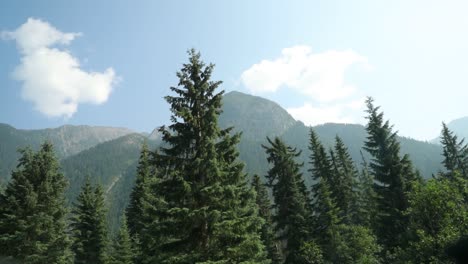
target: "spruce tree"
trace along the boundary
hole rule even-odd
[[[12,173],[12,177],[6,188],[5,193],[0,196],[0,252],[5,255],[12,256],[22,263],[71,263],[70,240],[66,232],[67,228],[66,219],[67,211],[64,193],[67,185],[64,175],[60,171],[58,162],[55,157],[52,144],[46,141],[36,153],[29,149],[20,150],[21,156],[16,169]]]
[[[332,196],[328,182],[324,180],[320,180],[317,184],[317,191],[314,203],[314,214],[315,220],[314,233],[317,243],[321,247],[325,259],[329,260],[335,263],[335,253],[339,240],[338,226],[342,223],[342,218],[339,214],[340,211],[335,202]]]
[[[132,236],[140,236],[144,230],[147,219],[144,219],[145,214],[144,210],[145,202],[148,202],[148,198],[151,187],[151,176],[152,178],[151,162],[150,158],[151,154],[149,150],[146,141],[142,146],[140,154],[139,161],[137,169],[136,181],[134,186],[130,195],[130,199],[129,204],[126,210],[126,216],[128,223],[128,227],[129,231]]]
[[[333,185],[330,187],[337,206],[340,210],[340,215],[342,216],[345,223],[352,223],[356,216],[357,210],[356,206],[357,198],[356,192],[357,186],[358,172],[350,155],[347,148],[344,144],[340,137],[336,136],[335,139],[335,144],[334,151],[331,152],[332,162],[334,174],[334,178]]]
[[[106,215],[107,212],[105,207],[103,190],[100,185],[93,187],[88,176],[85,182],[74,206],[71,227],[74,240],[73,247],[75,255],[75,263],[95,263],[97,264],[108,263],[109,259],[108,252],[108,239]]]
[[[131,264],[135,263],[135,259],[136,257],[134,248],[132,240],[130,236],[129,230],[127,226],[128,224],[126,218],[124,214],[121,221],[121,226],[115,241],[113,245],[112,258],[112,264]]]
[[[239,162],[236,147],[240,139],[240,134],[230,134],[232,129],[220,129],[217,122],[221,109],[223,92],[216,91],[222,82],[210,80],[215,65],[205,66],[198,53],[191,49],[189,53],[189,62],[177,73],[179,85],[170,89],[177,95],[164,97],[171,107],[171,126],[160,128],[164,146],[154,155],[159,177],[153,188],[162,207],[156,208],[157,213],[149,232],[160,235],[160,240],[154,242],[154,263],[245,263],[250,262],[261,263],[266,262],[266,252],[260,238],[261,227],[263,222],[255,205],[254,192],[250,189],[245,175],[242,171],[244,165]]]
[[[364,157],[362,151],[360,152],[362,159],[361,166],[362,166],[361,170],[359,174],[357,188],[357,211],[355,221],[355,223],[368,228],[372,229],[376,212],[376,208],[377,196],[374,189],[374,180],[373,176],[369,171],[368,164]]]
[[[372,98],[368,98],[366,102],[367,106],[368,122],[366,129],[368,133],[364,148],[372,157],[369,167],[372,174],[375,180],[374,189],[377,195],[377,210],[375,230],[380,242],[388,249],[398,246],[402,241],[402,237],[408,224],[408,219],[404,213],[408,206],[408,198],[407,194],[411,187],[412,181],[416,180],[416,175],[413,170],[411,163],[407,155],[401,157],[400,152],[400,145],[397,139],[397,134],[393,131],[388,121],[384,121],[383,113],[379,111],[379,107],[374,107]]]
[[[268,181],[268,185],[272,188],[272,192],[274,199],[274,207],[275,211],[274,220],[277,234],[282,246],[284,263],[301,263],[301,248],[305,243],[309,242],[310,236],[309,217],[307,207],[307,197],[305,197],[300,188],[302,175],[300,172],[301,165],[294,160],[301,154],[297,150],[285,145],[278,137],[271,141],[268,137],[269,146],[263,146],[268,156],[267,159],[271,166],[266,177]]]
[[[321,143],[315,131],[311,128],[309,132],[309,145],[308,147],[310,151],[309,163],[310,167],[308,171],[311,173],[311,178],[313,182],[312,189],[312,193],[314,197],[316,201],[316,197],[319,192],[320,184],[319,186],[320,181],[327,181],[329,186],[335,183],[332,165],[324,147]]]
[[[458,171],[463,177],[468,178],[467,174],[468,172],[467,164],[468,164],[467,146],[464,142],[464,139],[458,141],[458,138],[453,132],[449,130],[445,123],[442,123],[441,139],[441,143],[443,147],[443,156],[444,158],[442,162],[447,171],[443,175],[448,178],[452,178],[454,173]]]
[[[281,263],[281,256],[279,250],[279,246],[276,240],[273,221],[271,211],[272,207],[268,193],[267,188],[258,175],[253,175],[252,186],[256,193],[256,203],[259,209],[259,214],[265,221],[262,227],[261,234],[262,240],[267,249],[268,257],[272,262],[272,264]]]

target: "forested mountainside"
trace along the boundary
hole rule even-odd
[[[87,125],[79,126],[66,125],[57,128],[53,128],[32,130],[17,129],[7,124],[0,124],[0,181],[8,178],[19,157],[17,150],[20,148],[29,147],[36,149],[46,140],[52,141],[55,151],[59,159],[73,155],[90,148],[96,145],[134,132],[129,129],[124,128],[85,126]]]
[[[141,146],[145,140],[151,149],[155,149],[161,142],[161,135],[156,129],[149,135],[132,133],[130,129],[106,127],[76,126],[67,125],[55,129],[33,130],[19,130],[7,125],[0,125],[0,180],[4,182],[8,179],[19,157],[17,147],[30,146],[35,149],[46,139],[53,143],[63,171],[70,184],[67,195],[70,202],[74,201],[86,177],[90,177],[93,183],[103,184],[110,209],[109,211],[113,231],[118,227],[118,217],[128,202],[128,198],[136,173],[136,166]],[[238,146],[241,161],[245,163],[245,171],[250,175],[259,174],[263,179],[269,168],[266,154],[262,146],[267,143],[266,137],[280,136],[286,143],[303,151],[297,160],[307,164],[311,153],[308,147],[309,128],[301,122],[295,120],[279,105],[267,99],[238,92],[230,92],[223,96],[223,111],[219,119],[220,126],[224,128],[233,126],[235,132],[242,132],[241,140]],[[348,147],[353,160],[359,167],[362,161],[361,153],[366,134],[364,126],[355,124],[334,124],[330,123],[313,127],[326,149],[333,147],[335,137],[339,136]],[[423,177],[428,178],[442,170],[442,149],[440,145],[399,137],[403,154],[407,152]],[[307,166],[300,169],[306,173]],[[310,184],[310,178],[305,179]],[[369,156],[364,152],[365,158]]]

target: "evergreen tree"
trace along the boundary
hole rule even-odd
[[[132,236],[141,236],[143,230],[145,225],[144,212],[144,203],[147,199],[150,191],[151,179],[152,176],[150,154],[146,141],[142,146],[138,165],[137,170],[136,181],[132,191],[130,195],[130,199],[129,204],[126,210],[126,216],[128,223],[128,227],[129,231]]]
[[[148,234],[148,227],[154,219],[150,216],[154,214],[155,208],[157,204],[152,193],[155,179],[155,173],[151,158],[153,154],[150,151],[146,142],[143,143],[140,155],[137,170],[136,181],[131,193],[129,204],[126,210],[126,218],[128,222],[128,228],[132,239],[136,257],[135,262],[138,263],[142,263],[144,258],[148,255],[151,255],[151,247],[148,246],[152,244],[156,238],[151,236],[157,236],[157,234]]]
[[[153,192],[161,205],[157,210],[150,232],[161,237],[153,245],[153,263],[234,263],[252,262],[261,263],[266,262],[266,252],[260,238],[262,221],[254,201],[254,192],[249,188],[246,176],[242,171],[244,165],[237,161],[238,155],[236,147],[240,139],[240,134],[230,135],[231,129],[220,130],[217,122],[221,109],[222,92],[215,93],[221,82],[214,82],[210,80],[214,65],[205,66],[197,52],[190,50],[188,63],[176,74],[179,78],[179,86],[170,88],[177,95],[164,97],[170,105],[172,114],[170,127],[160,127],[164,145],[160,153],[154,154],[158,173]]]
[[[400,157],[400,145],[398,141],[396,132],[392,132],[392,128],[388,121],[384,121],[382,112],[379,112],[379,107],[374,107],[372,98],[368,98],[366,102],[367,106],[368,122],[366,129],[368,133],[364,148],[372,157],[369,168],[375,179],[374,189],[377,195],[377,210],[375,231],[380,241],[388,250],[398,245],[402,242],[402,237],[408,224],[408,220],[404,213],[408,206],[408,199],[407,195],[413,181],[417,178],[414,172],[410,161],[407,155]]]
[[[467,171],[468,158],[467,151],[468,151],[467,146],[464,142],[464,139],[458,140],[457,136],[451,131],[448,128],[445,123],[442,123],[443,128],[441,134],[441,143],[443,147],[443,156],[444,158],[442,162],[445,167],[447,171],[444,175],[450,179],[457,170],[463,177],[467,178],[468,169]]]
[[[329,157],[314,130],[310,128],[309,149],[311,151],[310,160],[311,169],[309,169],[313,182],[312,189],[314,197],[313,204],[314,228],[314,232],[318,245],[322,248],[324,259],[332,259],[338,236],[337,229],[338,225],[342,223],[343,217],[336,203],[336,195],[341,191],[334,188],[335,193],[332,192],[331,186],[340,185],[338,176],[339,174],[336,158],[334,152],[330,151],[331,157]]]
[[[64,176],[60,171],[57,159],[55,157],[52,144],[45,142],[36,153],[29,149],[20,150],[21,156],[16,170],[12,172],[12,177],[6,188],[5,193],[0,196],[0,252],[5,255],[12,256],[22,263],[71,263],[70,240],[66,233],[67,227],[66,220],[67,210],[64,194],[67,184]]]
[[[274,208],[276,213],[273,218],[276,225],[276,230],[283,249],[284,263],[300,263],[301,256],[300,251],[301,247],[310,239],[310,228],[308,221],[310,219],[307,208],[307,199],[300,189],[302,175],[300,171],[301,164],[298,164],[295,160],[301,153],[295,149],[285,145],[279,138],[275,138],[273,141],[267,138],[270,146],[263,146],[268,156],[267,159],[272,166],[269,170],[267,176],[268,184],[272,189],[274,200]]]
[[[374,223],[374,219],[376,212],[376,203],[377,195],[374,189],[374,180],[373,176],[369,171],[368,164],[364,157],[361,151],[362,162],[361,164],[362,168],[359,174],[357,189],[357,211],[355,221],[356,224],[369,228],[372,228],[372,224]]]
[[[357,186],[358,172],[350,155],[347,148],[344,144],[340,137],[336,136],[335,139],[335,145],[334,150],[329,154],[332,158],[332,163],[334,170],[334,177],[333,185],[330,187],[337,206],[340,210],[340,215],[342,216],[345,223],[352,223],[356,217],[357,205],[357,197],[356,192]]]
[[[121,226],[119,230],[118,235],[113,245],[112,264],[133,264],[136,258],[135,253],[130,235],[129,230],[127,226],[128,224],[125,215],[122,218]]]
[[[106,211],[103,191],[100,185],[93,187],[88,177],[85,182],[74,206],[72,221],[71,225],[74,238],[73,248],[75,255],[75,263],[108,263],[108,238],[106,216]]]
[[[256,193],[256,203],[259,209],[259,214],[265,221],[262,227],[261,234],[262,240],[267,249],[268,257],[272,262],[272,264],[281,263],[281,257],[278,246],[275,236],[274,228],[271,211],[272,206],[268,195],[268,191],[265,185],[261,181],[259,175],[254,175],[252,182],[252,186]]]
[[[309,132],[309,145],[308,147],[311,153],[309,162],[310,166],[309,172],[311,173],[311,177],[313,182],[312,188],[312,192],[315,200],[317,199],[318,190],[320,187],[320,181],[327,181],[329,186],[335,184],[332,165],[323,145],[321,143],[315,131],[311,128]]]
[[[339,209],[334,201],[327,181],[322,180],[316,185],[318,186],[314,208],[314,215],[315,219],[314,234],[316,237],[317,244],[322,248],[324,258],[335,263],[335,252],[339,239],[338,226],[342,223],[342,219],[339,215]]]

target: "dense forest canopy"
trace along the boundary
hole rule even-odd
[[[426,148],[427,152],[437,150],[443,159],[427,163],[426,153],[406,154],[405,145],[412,141],[400,138],[372,98],[366,100],[367,124],[363,130],[354,130],[363,137],[364,147],[347,146],[348,141],[336,134],[318,137],[319,128],[308,128],[293,121],[264,124],[267,134],[261,139],[255,137],[258,127],[220,127],[221,120],[234,120],[221,115],[224,91],[220,90],[221,82],[211,80],[214,64],[204,64],[199,53],[192,49],[188,51],[189,59],[177,74],[179,81],[165,98],[171,111],[171,124],[159,128],[158,144],[146,140],[143,136],[120,131],[125,136],[114,139],[122,144],[104,144],[93,151],[99,155],[89,156],[86,151],[77,154],[84,167],[75,167],[76,162],[58,150],[58,155],[64,155],[61,166],[50,141],[42,143],[37,151],[28,148],[20,150],[18,160],[0,194],[0,261],[18,263],[293,263],[453,263],[466,257],[466,237],[468,233],[468,146],[442,123],[441,148]],[[107,178],[100,178],[95,175],[113,175],[108,186],[102,184]],[[256,160],[245,170],[242,160]],[[106,198],[120,201],[111,208]],[[139,155],[139,159],[128,159],[126,154]],[[107,166],[92,166],[94,159]],[[121,185],[122,193],[114,192],[115,185]],[[281,113],[281,119],[288,120],[288,115]],[[230,104],[228,108],[235,109],[238,104]],[[246,141],[241,139],[244,129]],[[274,133],[279,125],[279,136]],[[238,151],[249,148],[253,151]]]

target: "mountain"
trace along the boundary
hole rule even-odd
[[[141,146],[146,139],[151,149],[156,149],[161,142],[161,136],[157,129],[148,134],[132,133],[129,129],[81,126],[65,126],[53,129],[35,130],[19,130],[7,125],[0,125],[0,178],[9,175],[18,157],[16,148],[30,145],[35,149],[45,138],[52,141],[61,160],[61,166],[64,173],[69,180],[70,186],[67,195],[71,203],[75,199],[85,178],[89,176],[93,181],[102,184],[106,193],[106,199],[109,205],[109,215],[110,225],[113,230],[118,226],[119,219],[127,203],[135,180],[136,168]],[[262,144],[267,144],[266,137],[279,136],[288,144],[303,150],[299,161],[304,163],[303,170],[306,180],[310,185],[310,178],[307,171],[310,153],[308,149],[309,127],[291,117],[288,112],[272,101],[259,97],[231,91],[224,96],[222,113],[218,121],[222,128],[233,126],[235,131],[243,132],[239,146],[240,160],[245,163],[245,171],[250,175],[257,174],[264,177],[269,167]],[[361,150],[366,137],[365,126],[354,124],[334,124],[330,123],[313,127],[320,139],[327,148],[333,147],[335,136],[340,136],[348,147],[351,155],[357,165],[361,163]],[[441,146],[411,139],[399,137],[402,153],[408,153],[416,168],[427,178],[441,170]]]
[[[304,162],[303,172],[307,174],[308,165],[310,153],[308,149],[309,127],[291,117],[287,111],[277,104],[264,98],[253,96],[239,92],[230,92],[225,95],[223,102],[223,112],[220,117],[220,127],[235,126],[235,130],[243,132],[241,141],[239,145],[240,157],[246,164],[246,171],[251,174],[265,175],[269,167],[264,151],[261,145],[266,143],[266,137],[279,136],[288,144],[302,150],[300,161]],[[357,124],[339,124],[329,123],[313,127],[323,144],[328,148],[333,147],[336,135],[340,136],[349,149],[350,155],[358,166],[362,160],[360,152],[366,137],[365,127]],[[441,146],[403,137],[399,137],[402,153],[409,154],[415,166],[426,179],[442,169],[441,163],[442,159],[441,155],[442,151]],[[367,152],[363,155],[368,159]]]
[[[221,127],[234,127],[234,130],[241,132],[244,139],[253,140],[258,140],[260,135],[262,141],[267,136],[271,136],[280,135],[296,124],[296,120],[284,109],[282,108],[276,103],[257,96],[250,95],[235,91],[224,94],[223,103],[223,111],[219,119],[219,123]]]
[[[468,137],[468,116],[464,117],[462,117],[451,121],[448,123],[446,123],[447,127],[452,131],[461,139],[467,139]],[[437,144],[441,144],[440,141],[441,141],[440,136],[439,136],[429,141],[432,143]],[[442,125],[440,125],[440,130],[442,130]]]
[[[61,159],[75,154],[104,142],[132,133],[131,129],[123,128],[91,126],[77,126],[67,125],[56,128],[49,129],[29,130],[18,129],[6,124],[0,124],[0,179],[4,179],[8,178],[11,171],[16,165],[17,160],[19,156],[17,150],[19,148],[23,148],[29,146],[35,149],[46,140],[51,141],[54,145],[57,156]]]
[[[450,130],[454,132],[458,137],[463,138],[468,138],[468,117],[461,117],[463,118],[456,119],[448,123],[447,126]]]
[[[62,170],[69,181],[70,186],[67,192],[68,201],[74,201],[78,194],[87,176],[95,183],[101,184],[105,191],[107,201],[109,205],[109,219],[112,228],[117,228],[120,215],[126,205],[135,180],[136,172],[136,168],[141,147],[144,141],[148,142],[150,148],[156,148],[155,141],[150,141],[142,134],[133,133],[97,145],[91,148],[66,158],[61,161]]]

